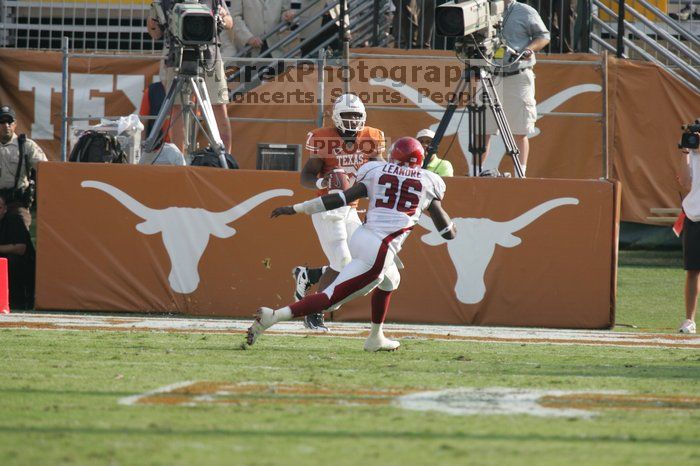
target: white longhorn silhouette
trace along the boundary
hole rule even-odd
[[[171,288],[178,293],[187,294],[196,290],[199,283],[198,264],[208,244],[210,235],[223,239],[235,235],[236,230],[227,225],[243,216],[264,202],[275,197],[293,195],[293,191],[285,189],[269,190],[256,195],[225,211],[219,212],[211,212],[201,208],[171,207],[163,209],[149,208],[119,189],[100,181],[83,181],[80,186],[100,190],[112,196],[133,213],[146,221],[136,225],[136,229],[143,234],[150,235],[158,233],[162,234],[163,243],[171,261],[171,270],[168,277]]]
[[[439,122],[429,126],[431,130],[436,131],[446,109],[407,84],[402,83],[389,79],[380,79],[370,78],[369,85],[388,87],[399,92],[407,99]],[[555,94],[537,105],[538,121],[544,114],[552,111],[567,101],[580,94],[588,92],[601,92],[601,86],[594,84],[582,84],[568,88]],[[458,139],[469,168],[468,173],[472,173],[471,157],[467,156],[469,152],[469,116],[466,112],[464,115],[453,115],[443,137],[451,136],[458,131]],[[505,153],[505,144],[500,136],[491,139],[488,155],[482,169],[497,169]],[[533,138],[541,132],[536,128],[528,137]]]
[[[534,221],[547,212],[557,207],[565,205],[578,205],[579,201],[575,198],[564,197],[551,200],[543,203],[531,209],[514,219],[506,222],[498,222],[485,218],[452,218],[458,234],[453,240],[447,241],[438,234],[431,220],[424,215],[419,218],[419,225],[431,231],[421,237],[422,241],[428,245],[435,246],[447,243],[448,252],[457,273],[457,281],[455,287],[455,292],[459,301],[468,304],[474,304],[480,302],[484,297],[486,290],[484,279],[486,270],[492,259],[496,245],[504,247],[514,247],[519,245],[522,240],[514,234]]]

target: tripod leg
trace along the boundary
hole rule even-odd
[[[203,78],[199,77],[195,78],[193,76],[190,80],[199,105],[202,111],[207,131],[204,131],[212,147],[219,157],[222,168],[228,168],[225,156],[225,148],[215,118],[209,95]]]
[[[505,144],[507,152],[512,159],[515,173],[517,178],[523,178],[524,174],[520,163],[519,156],[520,153],[509,125],[497,93],[491,76],[482,76],[484,95],[488,102],[488,104],[491,109],[498,128]]]
[[[460,98],[463,94],[465,89],[469,82],[467,78],[467,72],[465,69],[457,85],[455,92],[449,101],[436,131],[436,133],[432,141],[427,150],[427,154],[433,154],[437,152],[437,149],[445,133],[459,102]],[[427,166],[428,160],[426,156],[423,169]]]
[[[484,107],[479,105],[472,99],[468,107],[469,117],[469,151],[472,156],[472,166],[469,174],[472,176],[479,176],[481,169],[483,152],[485,152],[485,141],[483,136],[483,132],[480,128],[482,127],[481,121],[485,115],[484,111]]]
[[[185,145],[185,153],[190,155],[197,150],[197,133],[196,129],[197,123],[196,113],[193,109],[193,107],[188,106],[188,111],[183,114],[184,137]]]
[[[171,112],[176,96],[179,95],[184,83],[183,78],[176,76],[173,81],[163,102],[157,117],[149,135],[143,145],[143,152],[151,152],[156,148],[161,137],[160,132],[165,120]],[[163,139],[166,135],[162,135]]]

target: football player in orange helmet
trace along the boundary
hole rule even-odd
[[[341,170],[347,175],[350,187],[354,184],[356,173],[359,168],[370,160],[383,160],[385,149],[385,139],[382,131],[365,125],[366,119],[366,112],[364,104],[356,94],[343,94],[334,101],[331,118],[333,125],[316,129],[308,133],[305,146],[309,157],[301,172],[301,183],[304,187],[317,190],[318,195],[327,194],[333,172]],[[357,213],[357,201],[337,209],[312,215],[312,219],[321,247],[329,262],[328,267],[314,269],[301,266],[292,269],[296,287],[295,292],[295,300],[301,300],[313,284],[318,282],[319,289],[323,289],[335,279],[340,271],[351,259],[348,242],[353,233],[362,223]],[[328,331],[321,313],[305,317],[304,323],[307,328]]]

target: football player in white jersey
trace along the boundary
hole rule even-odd
[[[391,294],[399,286],[400,276],[394,259],[423,211],[427,209],[440,235],[449,240],[456,236],[455,226],[441,206],[446,187],[441,177],[421,168],[424,152],[420,143],[415,138],[405,137],[397,140],[391,149],[389,161],[370,161],[358,169],[356,183],[342,193],[330,194],[291,206],[280,207],[273,210],[271,217],[301,213],[312,214],[338,208],[362,197],[369,197],[366,222],[355,231],[349,244],[352,260],[341,271],[337,278],[322,292],[310,295],[297,302],[279,309],[261,308],[256,312],[256,319],[247,332],[246,344],[252,345],[265,330],[277,322],[324,311],[374,290],[371,301],[372,325],[370,335],[363,346],[366,351],[390,351],[398,348],[400,343],[384,337],[382,327],[387,312]]]

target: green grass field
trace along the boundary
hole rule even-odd
[[[528,464],[567,465],[694,465],[700,464],[700,352],[693,349],[465,342],[404,339],[400,352],[377,354],[363,353],[361,340],[348,338],[264,336],[250,351],[239,350],[242,335],[183,333],[30,330],[4,329],[0,331],[2,378],[0,382],[0,465],[444,465],[511,465]],[[632,394],[683,399],[683,408],[665,409],[660,401],[641,407],[624,404],[599,409],[593,418],[562,417],[548,418],[525,415],[453,415],[430,411],[409,411],[387,403],[368,404],[367,400],[383,390],[412,391],[452,389],[462,387],[503,387],[546,390],[624,391]],[[616,328],[625,332],[674,332],[682,317],[683,272],[680,268],[680,253],[622,253],[619,278],[618,323],[637,326]],[[160,403],[123,405],[118,400],[182,381],[257,383],[263,388],[237,396],[202,398],[194,405],[173,405],[171,397],[159,397]],[[288,385],[302,386],[304,393],[290,395],[268,387]]]

